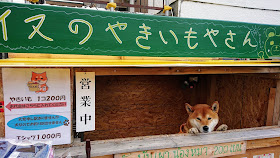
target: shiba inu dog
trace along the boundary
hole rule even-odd
[[[219,104],[216,100],[212,105],[213,106],[210,106],[206,104],[198,104],[194,106],[192,106],[187,103],[185,104],[186,112],[187,110],[189,116],[187,122],[180,127],[180,133],[186,133],[186,132],[194,134],[201,133],[207,133],[212,132],[215,128],[219,121],[218,113],[219,109]],[[227,130],[228,126],[224,124],[223,124],[217,128],[217,131],[223,131]],[[182,126],[184,126],[184,130],[182,132]]]

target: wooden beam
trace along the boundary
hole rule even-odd
[[[247,149],[255,149],[269,147],[275,146],[279,146],[280,144],[280,137],[276,137],[278,138],[269,138],[265,139],[249,140],[247,142]]]
[[[5,117],[4,112],[0,112],[0,138],[3,137],[5,137]],[[0,67],[0,101],[4,101],[3,87],[2,74],[2,70]]]
[[[280,79],[280,74],[278,73],[270,73],[268,74],[238,74],[241,76],[256,77],[262,78],[265,79]]]
[[[264,150],[265,151],[272,149],[272,151],[275,147],[279,150],[275,150],[275,151],[279,151],[280,147],[280,138],[267,138],[269,139],[265,139],[251,140],[247,141],[247,147],[246,155],[250,154],[248,153],[253,153],[255,154],[258,153],[253,151],[260,151],[259,153],[265,154]],[[113,155],[105,155],[107,156],[93,157],[96,158],[113,158]],[[242,155],[238,155],[240,156],[229,156],[229,158],[237,157],[239,158],[244,156]],[[162,151],[166,151],[166,149],[161,149]],[[276,157],[278,156],[276,155],[275,155]],[[131,158],[131,155],[130,156]]]
[[[274,110],[275,100],[276,92],[276,88],[270,88],[270,92],[269,97],[268,106],[267,113],[266,126],[272,126],[273,124],[273,118]]]
[[[216,60],[219,58],[208,58],[190,57],[149,57],[131,56],[114,56],[96,55],[85,55],[67,54],[50,54],[32,53],[9,53],[9,58],[44,58],[63,59],[98,59],[103,60],[101,59],[108,60],[171,60],[175,61],[192,60]]]
[[[152,68],[134,67],[125,68],[120,67],[116,68],[106,68],[102,67],[98,68],[94,67],[96,68],[75,68],[75,71],[78,72],[86,71],[91,72],[95,72],[97,76],[110,75],[175,75],[196,74],[227,74],[246,73],[280,73],[280,67],[156,67]]]
[[[276,91],[275,102],[274,108],[273,121],[273,125],[279,125],[278,121],[279,121],[280,105],[280,80],[278,80],[277,83]]]
[[[211,104],[215,101],[216,93],[216,75],[207,76],[210,78],[210,80],[207,84],[209,85],[206,87],[209,87],[207,97],[207,104],[209,105],[213,105]]]
[[[252,128],[248,129],[232,130],[224,132],[216,132],[205,134],[191,135],[193,134],[176,134],[168,135],[150,136],[130,138],[116,139],[112,140],[92,141],[91,144],[91,156],[99,156],[140,151],[153,150],[162,149],[183,147],[190,146],[195,146],[212,144],[216,144],[232,142],[253,140],[260,139],[275,138],[279,138],[280,128],[276,127],[264,127],[260,128]],[[85,156],[85,143],[83,142],[81,143],[76,143],[71,145],[72,147],[65,149],[59,149],[59,147],[55,147],[55,155],[58,157],[62,156],[66,151],[73,156]],[[273,145],[277,145],[279,140],[272,140],[270,144]],[[259,147],[262,145],[259,141],[255,147]],[[264,147],[265,146],[269,145],[264,143]]]
[[[71,110],[71,120],[73,120],[73,118],[74,112],[73,114],[74,108],[74,95],[75,97],[74,92],[75,92],[74,87],[74,83],[75,79],[74,74],[74,69],[72,68],[70,68],[70,90],[71,90],[70,94]],[[71,142],[73,143],[74,140],[74,136],[73,123],[71,123]]]
[[[138,158],[145,157],[149,155],[149,157],[165,157],[163,156],[170,158],[187,157],[189,156],[193,158],[201,158],[201,157],[205,158],[220,157],[224,157],[228,156],[245,154],[246,152],[246,141],[242,141],[238,142],[234,142],[218,144],[205,145],[197,146],[185,147],[166,149],[152,150],[144,151],[140,151],[127,153],[123,153],[114,155],[114,158],[122,158],[126,157],[133,158]],[[198,152],[194,152],[192,153],[189,151],[196,151],[198,148]]]

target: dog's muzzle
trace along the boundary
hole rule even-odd
[[[208,133],[209,131],[209,127],[207,126],[203,126],[203,131],[204,133]]]

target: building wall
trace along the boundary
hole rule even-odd
[[[0,0],[0,2],[7,2],[20,3],[25,3],[25,0]]]
[[[195,1],[177,1],[177,3],[181,3],[178,9],[179,17],[191,18],[202,19],[220,20],[229,21],[234,21],[254,23],[267,24],[276,25],[280,25],[280,0],[238,0],[234,1],[222,0],[197,0]]]

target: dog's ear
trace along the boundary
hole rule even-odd
[[[270,28],[266,29],[266,35],[268,38],[272,37],[276,35],[276,30],[273,28]]]
[[[218,113],[219,109],[219,105],[218,101],[216,101],[212,104],[211,108],[213,112]]]
[[[189,114],[193,112],[193,109],[191,105],[187,103],[185,103],[185,106],[186,110],[188,113]]]

